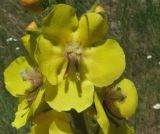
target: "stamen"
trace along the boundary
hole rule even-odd
[[[28,102],[28,103],[32,103],[33,101],[33,99],[34,101],[37,96],[39,90],[33,90],[35,91],[26,93],[26,98]]]
[[[124,120],[126,118],[120,117],[116,115],[110,110],[105,101],[103,101],[103,104],[102,104],[106,112],[107,110],[111,115],[119,120]]]
[[[32,69],[27,69],[23,71],[22,70],[21,75],[23,80],[26,81],[30,81],[33,87],[32,86],[33,90],[39,88],[42,84],[42,76],[40,72],[39,74],[39,72]]]
[[[112,112],[110,110],[107,109],[109,109],[103,100],[102,106],[103,105],[104,110],[109,120],[118,127],[120,126],[119,123],[113,117],[115,117],[115,116],[113,116]],[[112,116],[113,116],[113,117]]]
[[[116,93],[117,97],[117,100],[121,101],[125,101],[123,100],[128,96],[124,95],[124,94],[121,89],[122,88],[117,88],[116,92],[117,94]]]
[[[81,59],[82,50],[80,46],[81,45],[75,44],[71,44],[73,45],[67,45],[65,49],[64,54],[68,61],[68,63],[64,74],[63,79],[66,79],[69,75],[71,69],[74,69],[75,73],[75,75],[78,81],[80,81],[81,78],[80,77],[79,63],[80,57]]]
[[[109,119],[111,121],[117,126],[119,126],[118,120],[125,120],[125,118],[120,116],[120,115],[115,114],[117,113],[113,113],[112,108],[111,110],[108,104],[113,104],[113,102],[118,101],[124,101],[124,100],[127,96],[122,92],[121,88],[114,87],[116,88],[112,88],[109,90],[107,90],[106,94],[106,98],[107,99],[103,100],[102,104],[105,112]]]
[[[108,101],[125,101],[123,100],[127,97],[121,90],[121,88],[115,88],[117,89],[113,88],[115,89],[108,90],[108,92],[106,92],[106,97]]]
[[[63,78],[64,79],[65,79],[69,76],[69,72],[71,67],[71,61],[69,59],[67,65]]]
[[[120,126],[118,122],[113,118],[105,111],[106,114],[110,121],[118,127]]]
[[[79,80],[79,82],[81,78],[80,77],[79,67],[79,63],[77,59],[76,58],[75,65],[74,63],[76,74],[75,72],[77,80]]]
[[[31,96],[27,97],[27,101],[28,103],[32,103],[33,99],[34,101],[36,97],[36,94],[35,96]]]
[[[80,75],[80,73],[78,72],[76,72],[76,77],[79,82],[81,80]]]
[[[22,70],[21,75],[23,80],[26,81],[30,81],[30,82],[32,86],[30,90],[26,91],[23,95],[19,95],[19,96],[26,97],[27,100],[29,104],[33,102],[33,101],[37,96],[39,89],[42,85],[43,84],[41,72],[40,74],[39,72],[32,69],[28,70],[30,69],[27,69],[23,71]]]

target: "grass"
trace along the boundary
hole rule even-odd
[[[139,95],[139,105],[136,113],[131,122],[134,126],[137,134],[160,134],[160,110],[155,110],[151,107],[156,103],[160,102],[160,66],[158,63],[160,59],[160,4],[159,0],[118,0],[120,1],[112,0],[103,0],[103,4],[107,11],[108,20],[110,25],[110,31],[108,37],[116,39],[120,42],[125,51],[127,62],[127,67],[125,72],[122,77],[126,77],[134,81],[137,87]],[[6,66],[16,57],[24,53],[23,48],[21,45],[20,38],[24,33],[24,28],[27,23],[31,21],[31,17],[23,11],[19,4],[14,0],[1,0],[0,3],[0,134],[24,134],[29,130],[26,128],[17,131],[10,126],[10,124],[14,117],[14,113],[16,109],[16,99],[9,95],[9,93],[5,90],[3,82],[3,71]],[[89,4],[94,1],[88,2],[84,5],[82,0],[78,0],[74,5],[76,6],[78,11],[81,10],[79,13],[83,13],[85,9],[89,7]],[[10,37],[18,39],[18,41],[13,41],[9,42],[5,41]],[[152,55],[151,60],[147,59],[147,55]],[[16,47],[20,47],[20,51],[15,49]]]
[[[136,134],[156,134],[160,133],[160,120],[157,115],[160,114],[160,111],[153,110],[152,107],[155,103],[160,102],[160,96],[159,92],[160,84],[159,85],[160,77],[160,66],[158,63],[160,60],[160,35],[159,37],[160,31],[160,5],[157,4],[156,1],[148,0],[144,1],[136,0],[121,0],[117,5],[116,20],[112,21],[119,21],[120,23],[119,27],[120,27],[118,34],[114,34],[114,37],[117,37],[120,41],[122,45],[125,50],[127,61],[127,66],[126,71],[124,75],[133,80],[136,84],[138,89],[139,97],[139,106],[133,122],[136,130]],[[149,60],[147,59],[147,55],[152,55],[153,58]]]

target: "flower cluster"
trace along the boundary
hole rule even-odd
[[[71,134],[84,133],[83,130],[78,130],[74,122],[75,118],[73,113],[84,115],[83,118],[86,118],[87,112],[90,119],[96,121],[98,133],[111,134],[133,134],[135,131],[124,122],[133,115],[136,109],[138,100],[136,89],[133,83],[129,79],[124,79],[119,82],[115,82],[122,74],[125,68],[125,56],[123,51],[118,42],[113,39],[105,39],[104,37],[108,30],[108,24],[102,15],[97,12],[87,12],[78,19],[74,8],[68,5],[62,4],[53,5],[53,8],[47,16],[43,18],[42,26],[38,27],[34,21],[27,28],[27,33],[22,39],[24,46],[28,53],[28,57],[21,56],[16,59],[8,66],[4,72],[4,79],[7,90],[14,96],[19,98],[18,110],[15,115],[15,119],[12,123],[12,126],[18,129],[25,125],[30,120],[32,121],[31,134],[50,134],[54,133],[59,134]],[[85,119],[87,131],[90,133],[90,125],[89,121]],[[92,133],[97,133],[96,131]]]

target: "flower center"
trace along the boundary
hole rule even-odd
[[[26,91],[25,95],[23,96],[26,96],[27,100],[29,103],[33,101],[36,97],[38,93],[39,89],[39,88],[42,84],[43,82],[41,73],[32,69],[27,69],[23,71],[22,70],[21,75],[24,81],[30,81],[30,82],[32,85],[32,87],[30,91]]]
[[[111,105],[116,101],[120,101],[120,102],[124,101],[127,96],[124,96],[126,95],[122,92],[121,88],[112,88],[112,89],[107,91],[106,93],[106,97],[104,101],[103,99],[103,107],[107,116],[112,123],[113,123],[117,126],[119,126],[119,123],[115,120],[124,120],[124,118],[119,116],[113,112],[111,108],[110,109],[110,105]]]
[[[126,97],[125,93],[122,93],[124,92],[120,89],[122,88],[117,87],[119,88],[114,88],[110,90],[107,90],[105,96],[106,94],[106,99],[105,99],[107,103],[112,103],[116,101],[124,101],[127,96]]]
[[[64,77],[62,78],[66,79],[68,77],[71,70],[72,69],[74,69],[76,78],[78,79],[76,80],[80,80],[81,79],[79,67],[80,61],[82,54],[82,47],[81,49],[80,45],[76,44],[70,44],[72,45],[68,45],[65,47],[64,54],[65,58],[66,58],[68,63],[67,64],[66,71],[65,69]]]

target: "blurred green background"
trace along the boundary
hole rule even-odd
[[[122,77],[126,77],[134,81],[137,87],[138,92],[139,96],[139,105],[137,111],[135,115],[130,122],[135,128],[136,134],[160,134],[160,109],[154,109],[153,106],[158,103],[160,103],[160,0],[102,0],[102,4],[107,11],[106,15],[108,19],[110,27],[108,38],[113,38],[119,41],[124,49],[126,55],[127,63],[127,67],[125,72]],[[20,40],[21,37],[24,33],[24,28],[32,19],[31,15],[25,12],[21,6],[19,5],[18,0],[0,0],[0,134],[25,134],[29,131],[27,127],[17,130],[13,129],[10,124],[14,117],[14,113],[16,110],[17,100],[13,97],[5,90],[3,80],[3,71],[6,66],[14,59],[19,55],[24,55],[24,50]],[[82,14],[87,9],[91,6],[94,0],[57,0],[57,2],[66,2],[75,6],[77,10],[78,14]]]

